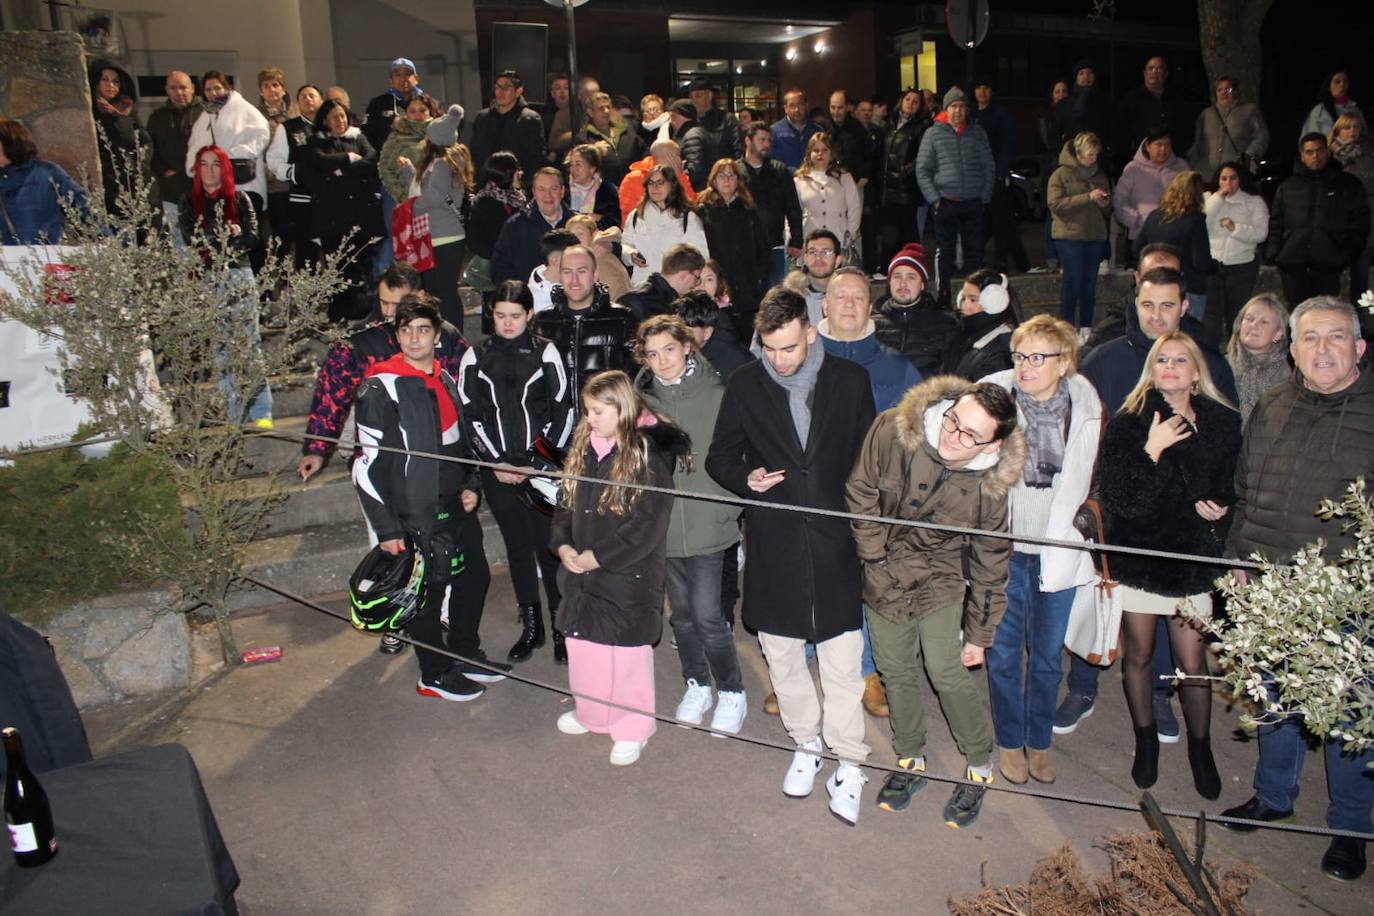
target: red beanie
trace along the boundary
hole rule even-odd
[[[890,263],[887,272],[889,278],[896,267],[904,265],[911,266],[920,272],[925,283],[929,284],[929,270],[924,262],[926,257],[923,247],[918,243],[909,243],[899,250]]]

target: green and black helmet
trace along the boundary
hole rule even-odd
[[[383,551],[380,546],[373,547],[350,577],[351,620],[354,627],[367,631],[395,631],[403,629],[421,608],[425,595],[425,563],[423,555],[407,539],[405,552],[395,555]]]

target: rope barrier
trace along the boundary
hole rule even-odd
[[[643,710],[606,700],[577,693],[565,688],[516,673],[501,671],[483,661],[464,657],[445,648],[421,643],[402,633],[394,633],[403,642],[468,665],[503,675],[508,679],[567,697],[593,702],[624,712],[651,717],[658,722],[741,742],[766,749],[794,753],[798,748],[765,739],[719,731],[706,725],[685,722],[654,710]],[[926,772],[920,774],[934,782],[968,786],[1047,801],[1053,801],[1128,812],[1138,815],[1142,803],[1096,798],[1010,785],[975,783],[962,777]],[[1374,833],[1365,833],[1299,824],[1285,824],[1207,814],[1201,811],[1165,808],[1161,812],[1167,816],[1196,820],[1205,817],[1208,822],[1307,835],[1374,840]],[[297,604],[351,624],[349,617],[286,589],[252,576],[243,576],[244,581],[281,596]],[[892,765],[868,761],[858,764],[862,768],[882,773],[901,773],[910,775],[911,771]],[[813,755],[834,762],[844,762],[832,752],[823,749]]]

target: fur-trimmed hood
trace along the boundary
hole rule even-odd
[[[952,403],[969,392],[976,384],[957,376],[944,375],[933,377],[910,389],[893,410],[898,440],[904,450],[913,454],[922,449],[933,459],[943,464],[931,430],[939,431],[939,419]],[[1022,476],[1026,453],[1024,433],[1018,428],[1008,435],[997,452],[977,457],[961,471],[981,473],[983,493],[994,498],[1003,498]]]

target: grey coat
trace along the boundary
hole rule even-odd
[[[961,135],[947,123],[937,122],[925,131],[916,160],[915,172],[919,188],[926,201],[931,203],[944,199],[991,201],[994,186],[995,163],[986,133],[979,124],[969,124]]]
[[[1197,119],[1194,141],[1187,155],[1192,167],[1208,181],[1223,163],[1230,161],[1242,163],[1245,156],[1257,161],[1263,158],[1269,146],[1269,129],[1258,106],[1252,103],[1241,103],[1233,106],[1229,112],[1223,113],[1214,105],[1204,109]]]

